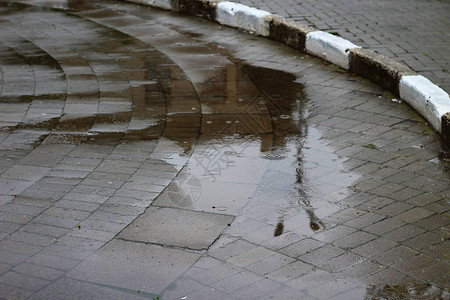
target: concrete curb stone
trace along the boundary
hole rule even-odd
[[[406,66],[367,49],[362,48],[344,39],[285,19],[269,12],[229,1],[213,0],[124,0],[126,1],[184,13],[191,15],[200,16],[225,25],[249,31],[275,40],[299,50],[321,58],[368,79],[395,93],[404,101],[416,109],[431,125],[441,136],[445,143],[450,147],[450,97],[446,92],[421,75],[417,74]]]
[[[378,84],[397,95],[399,95],[399,88],[400,78],[404,75],[418,75],[407,66],[393,60],[368,49],[359,48],[350,50],[350,72],[360,75]]]

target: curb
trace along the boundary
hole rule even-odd
[[[136,3],[201,17],[232,27],[242,29],[258,35],[270,38],[298,50],[323,59],[351,72],[362,76],[392,92],[419,112],[440,135],[445,143],[450,147],[450,98],[446,92],[423,76],[419,75],[406,66],[371,50],[362,48],[343,38],[290,21],[269,12],[233,2],[218,0],[124,0],[126,1]]]

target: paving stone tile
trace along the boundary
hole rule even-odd
[[[423,208],[417,207],[415,207],[411,209],[400,214],[394,217],[402,221],[408,223],[413,223],[417,222],[417,221],[430,216],[434,213],[433,212]]]
[[[245,252],[238,255],[234,256],[227,260],[228,262],[238,266],[239,267],[245,267],[251,264],[264,259],[274,254],[274,252],[270,250],[266,249],[262,247],[258,247]]]
[[[202,257],[194,266],[187,270],[184,276],[188,277],[204,284],[208,285],[236,274],[242,272],[242,269],[238,267],[231,264],[222,262],[218,260],[209,258]]]
[[[356,229],[360,229],[377,222],[383,219],[385,217],[384,216],[369,212],[361,215],[360,216],[349,221],[345,223],[345,225]]]
[[[357,231],[333,242],[335,245],[343,249],[352,249],[364,244],[374,239],[375,239],[376,236],[362,231]]]
[[[27,275],[32,276],[45,280],[51,281],[55,280],[60,277],[64,274],[62,271],[54,269],[36,265],[28,263],[22,263],[14,268],[14,271],[18,273],[26,274]]]
[[[26,290],[36,291],[44,287],[49,284],[49,281],[48,281],[34,277],[21,274],[11,271],[0,275],[0,282],[6,284],[13,286],[28,289]]]
[[[365,259],[364,258],[358,255],[348,252],[345,253],[337,257],[331,259],[325,262],[318,265],[320,268],[331,273],[334,273],[340,271],[360,262],[361,262]]]
[[[259,275],[264,275],[270,272],[282,267],[295,261],[295,260],[287,256],[277,253],[275,253],[275,254],[265,258],[250,265],[246,266],[246,270],[247,269]]]
[[[31,245],[46,246],[53,242],[55,239],[52,237],[36,233],[31,233],[20,230],[10,234],[8,238],[14,241],[23,242]]]
[[[119,238],[136,241],[157,243],[158,244],[175,246],[201,250],[202,249],[207,249],[214,241],[232,221],[233,217],[223,215],[202,213],[169,208],[163,208],[151,207],[142,215],[120,233]]]
[[[400,260],[400,262],[393,266],[391,267],[394,269],[408,274],[420,273],[422,269],[428,267],[434,263],[433,259],[425,255],[423,255],[419,253],[419,254]]]
[[[381,265],[376,263],[369,260],[364,260],[366,261],[361,262],[350,267],[340,272],[340,275],[349,276],[347,277],[354,278],[363,278],[368,276],[374,273],[378,272],[384,268],[385,267]]]
[[[415,249],[421,249],[426,247],[432,245],[439,243],[444,239],[445,239],[441,234],[433,232],[426,232],[422,234],[421,234],[403,242],[403,244],[404,244]]]
[[[139,290],[120,290],[105,286],[85,282],[68,278],[61,278],[61,279],[45,287],[34,296],[37,299],[65,298],[73,297],[74,294],[81,298],[85,298],[94,297],[98,299],[141,299],[144,297],[154,298],[158,295],[150,293],[140,293]]]
[[[0,194],[9,195],[17,195],[21,193],[34,184],[34,182],[33,181],[29,181],[13,179],[3,179],[0,183]]]
[[[193,293],[203,290],[208,287],[189,278],[181,277],[169,285],[167,289],[162,293],[161,298],[178,299],[185,297],[189,297]]]
[[[377,287],[381,286],[390,285],[394,285],[397,283],[402,281],[405,276],[404,274],[393,269],[388,268],[380,271],[367,277],[364,279],[367,283],[368,285]]]
[[[376,223],[368,226],[363,229],[365,231],[374,234],[378,235],[382,235],[388,232],[398,228],[406,224],[394,218],[388,218]]]
[[[313,267],[304,263],[300,261],[296,261],[281,268],[271,272],[266,275],[266,278],[268,278],[272,280],[277,282],[282,283],[289,281],[309,272],[313,270]]]
[[[393,241],[383,238],[378,238],[378,239],[368,242],[368,243],[354,249],[351,251],[353,252],[367,258],[394,247],[397,246],[397,243]]]
[[[413,207],[412,205],[401,202],[395,202],[382,208],[376,211],[377,214],[384,215],[392,217],[408,210],[409,210]]]
[[[40,179],[48,173],[51,169],[46,167],[42,167],[23,165],[15,165],[8,170],[4,173],[2,175],[3,178],[8,178],[15,179],[32,181],[36,181]]]
[[[282,287],[281,285],[273,281],[267,279],[263,279],[239,289],[233,292],[232,295],[240,299],[263,298],[267,295],[278,289]]]
[[[19,264],[29,258],[30,257],[26,254],[20,254],[13,252],[8,251],[4,251],[0,249],[0,254],[1,254],[0,258],[0,262],[3,263],[8,264],[15,265]]]
[[[220,290],[224,292],[232,292],[237,289],[256,283],[260,278],[260,277],[248,271],[243,271],[241,272],[211,284],[212,287]]]
[[[308,253],[300,256],[299,259],[306,262],[313,264],[318,264],[345,253],[345,251],[337,247],[330,245],[326,245],[322,247],[314,250],[309,251]]]
[[[114,240],[69,272],[67,277],[107,285],[116,286],[135,291],[140,290],[149,293],[159,294],[174,280],[191,266],[199,258],[198,254],[157,246],[118,240]],[[146,266],[152,265],[154,267],[149,267],[143,268],[144,261]],[[133,274],[142,274],[139,276],[130,276]],[[124,278],[133,278],[133,280],[124,280]],[[155,268],[160,271],[154,272]]]
[[[313,250],[323,246],[325,245],[325,243],[312,239],[307,238],[295,243],[291,244],[291,245],[280,250],[280,252],[284,254],[294,258],[298,258],[300,256],[308,253]]]
[[[33,216],[39,215],[44,209],[45,208],[33,206],[23,205],[13,203],[9,203],[0,207],[0,211],[5,212],[9,212],[19,214],[23,214]]]
[[[324,242],[333,242],[333,241],[345,236],[356,231],[356,230],[350,227],[343,225],[338,225],[336,226],[331,228],[327,230],[320,232],[320,233],[313,236],[312,237],[317,240]]]

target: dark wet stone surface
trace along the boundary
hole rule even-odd
[[[0,3],[0,156],[0,288],[5,299],[34,298],[56,299],[77,296],[100,298],[226,299],[357,299],[384,297],[448,298],[448,201],[450,193],[448,151],[439,138],[413,110],[373,84],[275,43],[199,20],[123,3],[104,1],[24,1]]]

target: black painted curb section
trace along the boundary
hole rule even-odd
[[[408,67],[393,60],[368,49],[358,48],[350,51],[350,72],[360,75],[366,78],[399,96],[399,86],[400,80],[403,75],[416,75],[416,73]]]
[[[282,17],[275,15],[272,19],[270,23],[270,33],[269,37],[274,40],[282,43],[295,49],[300,51],[305,52],[306,37],[307,33],[311,32],[316,30],[310,27],[289,21],[287,21]]]
[[[441,136],[444,142],[450,147],[450,112],[443,115],[441,121]]]
[[[221,0],[178,0],[178,4],[174,4],[176,11],[190,15],[202,17],[210,20],[215,21],[216,17],[216,9],[217,5]]]

